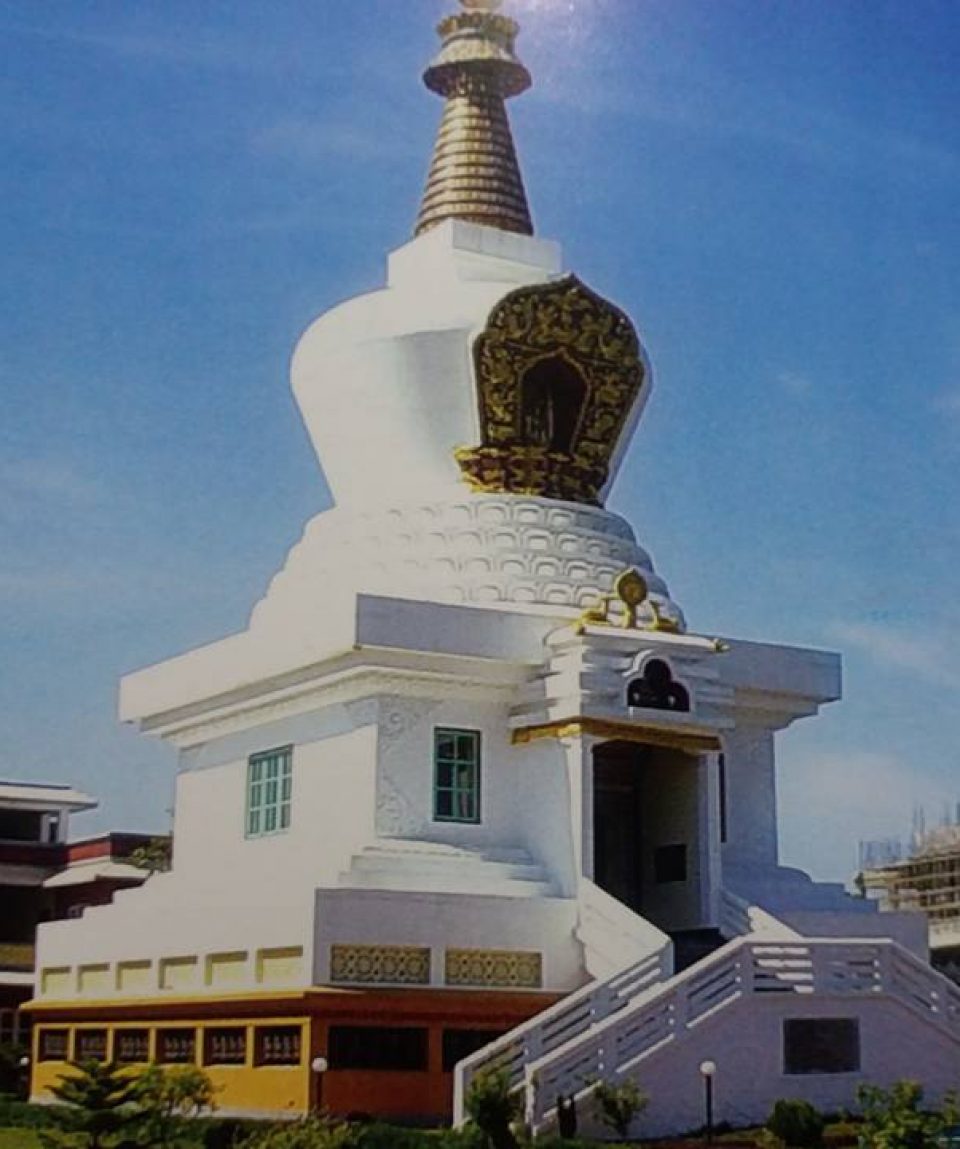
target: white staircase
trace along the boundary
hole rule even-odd
[[[533,898],[554,897],[558,894],[543,868],[524,850],[512,848],[496,848],[476,850],[434,842],[384,838],[367,846],[352,856],[349,868],[339,874],[339,888],[394,890],[481,894]]]
[[[891,999],[955,1045],[960,1059],[960,988],[890,938],[848,939],[803,937],[771,915],[728,892],[721,897],[721,927],[725,934],[740,934],[679,975],[669,976],[663,952],[651,954],[586,986],[458,1064],[455,1073],[455,1122],[464,1120],[464,1098],[472,1080],[484,1071],[507,1071],[512,1087],[523,1090],[526,1120],[535,1132],[551,1125],[559,1095],[586,1101],[598,1080],[616,1081],[640,1074],[647,1066],[696,1040],[699,1027],[729,1010],[750,1008],[750,1004],[796,996],[860,1000]]]

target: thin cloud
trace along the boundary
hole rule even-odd
[[[934,399],[934,410],[939,413],[947,415],[952,418],[960,420],[960,387],[943,392]]]
[[[15,23],[2,23],[0,30],[9,35],[73,44],[100,52],[122,60],[147,61],[206,69],[250,72],[276,72],[284,66],[281,53],[251,52],[249,43],[239,41],[232,43],[223,33],[223,29],[204,34],[194,29],[189,36],[173,38],[156,35],[142,35],[118,32],[113,34],[91,33],[56,25],[46,26]]]
[[[853,873],[856,867],[858,843],[862,840],[897,838],[907,844],[912,811],[918,804],[930,812],[939,811],[948,796],[935,780],[918,775],[914,764],[903,761],[893,755],[866,751],[819,753],[782,764],[778,782],[778,801],[783,814],[781,838],[782,853],[787,861],[819,874]],[[794,811],[803,816],[791,817]]]
[[[311,166],[326,162],[333,158],[361,161],[367,164],[400,158],[423,157],[423,141],[411,139],[409,133],[397,132],[384,133],[382,122],[363,129],[346,116],[342,121],[304,117],[284,117],[255,133],[250,142],[255,154],[277,156]]]
[[[776,375],[777,381],[783,389],[793,395],[800,397],[810,394],[814,388],[812,380],[807,376],[791,370],[783,370]]]
[[[756,92],[727,77],[723,84],[662,72],[641,85],[626,87],[611,76],[598,83],[596,74],[564,58],[562,71],[549,68],[533,91],[531,99],[594,116],[658,123],[719,139],[751,139],[785,149],[828,166],[863,172],[865,165],[882,167],[885,180],[896,178],[916,180],[953,180],[960,176],[960,154],[946,144],[860,122],[829,107],[795,102],[770,90],[758,101]]]
[[[94,476],[83,472],[69,462],[49,457],[32,457],[0,463],[0,515],[21,511],[33,513],[41,502],[47,510],[52,507],[71,508],[96,506],[102,502],[105,494],[103,484]]]
[[[942,687],[960,690],[960,656],[953,645],[940,635],[914,629],[909,631],[885,625],[866,623],[836,623],[830,629],[831,637],[844,644],[859,649],[879,665],[913,672],[919,676]]]

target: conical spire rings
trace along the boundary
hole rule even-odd
[[[437,28],[442,41],[441,52],[424,73],[425,85],[447,99],[415,230],[418,235],[446,219],[456,218],[529,235],[533,229],[504,101],[530,87],[530,75],[514,54],[513,47],[518,28],[515,22],[496,13],[496,0],[460,0],[464,10],[443,20]]]

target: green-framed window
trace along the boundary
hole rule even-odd
[[[246,831],[247,837],[256,837],[282,832],[289,828],[291,820],[292,776],[292,747],[288,746],[251,756],[248,761],[247,786]]]
[[[441,821],[476,823],[480,821],[481,770],[481,737],[479,731],[445,728],[435,728],[434,733],[434,820]]]

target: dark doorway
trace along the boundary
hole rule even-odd
[[[640,760],[642,749],[631,743],[607,742],[594,749],[594,881],[599,887],[637,912],[641,912],[643,887],[642,852],[642,773]]]
[[[561,356],[553,356],[538,361],[525,372],[521,382],[521,406],[522,440],[529,445],[545,447],[552,451],[571,453],[586,395],[586,385],[580,373]]]
[[[593,747],[593,843],[594,881],[602,889],[667,933],[698,929],[704,925],[701,901],[703,857],[700,821],[702,808],[698,757],[679,748],[614,740]]]

